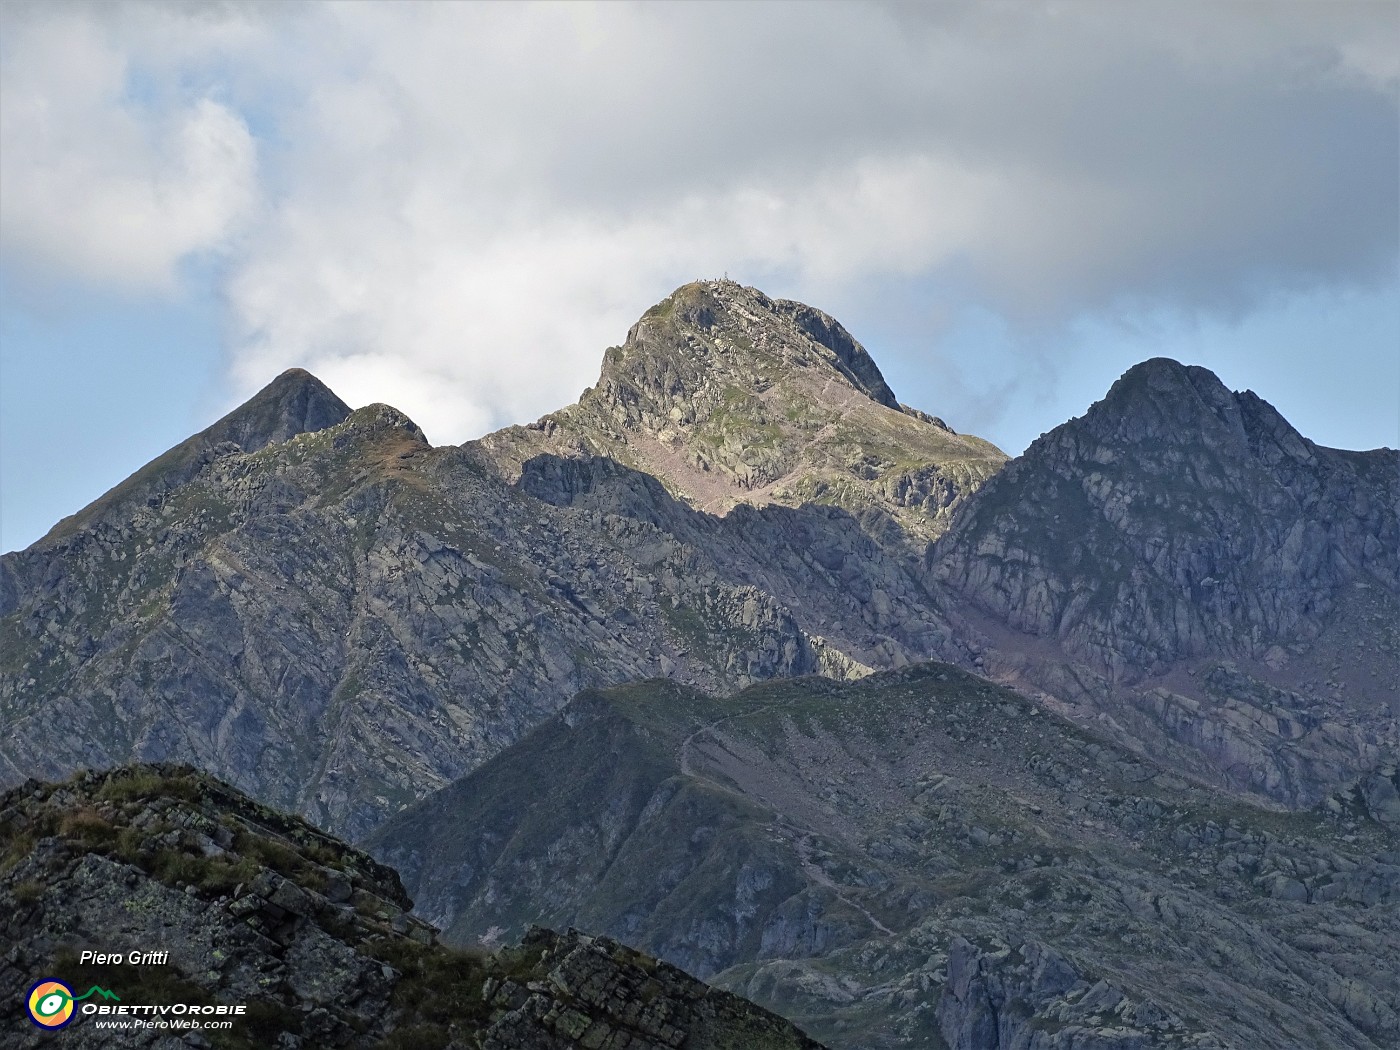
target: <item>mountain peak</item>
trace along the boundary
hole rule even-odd
[[[313,432],[341,423],[351,414],[350,408],[316,377],[300,367],[286,370],[242,404],[204,430],[172,448],[78,512],[60,521],[40,542],[61,538],[112,513],[125,514],[124,509],[181,486],[195,476],[220,448],[252,453],[270,444],[286,441],[302,433]]]
[[[1132,367],[1086,413],[1043,435],[978,494],[941,542],[939,574],[980,607],[1028,634],[1053,638],[1075,657],[1119,673],[1158,672],[1176,660],[1214,651],[1256,660],[1271,647],[1313,637],[1344,588],[1367,575],[1388,583],[1400,578],[1396,556],[1397,459],[1393,454],[1348,452],[1320,447],[1302,436],[1279,412],[1252,392],[1232,392],[1211,370],[1157,357]]]
[[[1160,356],[1130,367],[1082,418],[1065,423],[1040,440],[1055,442],[1091,435],[1095,441],[1119,447],[1203,445],[1222,453],[1227,448],[1257,448],[1261,442],[1280,447],[1290,458],[1310,459],[1309,444],[1268,404],[1249,391],[1234,393],[1211,370]]]
[[[1182,396],[1197,399],[1209,404],[1222,405],[1233,396],[1225,385],[1215,374],[1205,367],[1185,364],[1168,357],[1155,357],[1130,367],[1111,387],[1104,400],[1136,396],[1165,397]]]
[[[288,440],[298,434],[317,431],[342,422],[350,415],[351,409],[313,374],[295,366],[283,372],[258,392],[199,436],[218,434],[218,440],[235,442],[246,452],[255,451],[269,444]]]
[[[596,395],[627,403],[659,394],[665,399],[703,392],[720,384],[752,385],[763,391],[779,383],[799,378],[848,387],[886,407],[899,411],[899,404],[873,359],[839,322],[823,312],[799,302],[770,298],[759,290],[728,280],[705,280],[688,283],[648,310],[630,331],[623,345],[607,352]]]
[[[526,461],[543,452],[569,457],[605,456],[658,478],[674,496],[710,513],[724,513],[737,504],[829,504],[857,512],[879,507],[915,533],[931,537],[942,530],[953,505],[1006,462],[1000,450],[980,439],[958,435],[929,415],[901,407],[871,356],[835,318],[802,303],[777,299],[728,279],[687,283],[644,313],[621,345],[607,349],[598,383],[584,392],[578,403],[525,428],[510,428],[483,439],[480,446],[508,477],[519,476]]]

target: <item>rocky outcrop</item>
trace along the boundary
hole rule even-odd
[[[780,1018],[739,997],[702,984],[676,968],[604,937],[590,937],[571,930],[564,936],[535,926],[524,936],[522,952],[540,952],[536,966],[544,979],[526,982],[516,978],[488,978],[482,989],[483,999],[499,1013],[482,1040],[483,1050],[571,1050],[575,1047],[636,1050],[728,1050],[731,1046],[752,1050],[821,1050],[820,1045]]]
[[[265,1048],[377,1048],[406,1045],[449,1046],[466,1050],[597,1050],[601,1048],[715,1050],[743,1045],[758,1050],[821,1050],[790,1024],[730,993],[710,988],[677,969],[604,939],[532,929],[518,947],[464,954],[437,945],[435,930],[414,917],[396,873],[298,820],[273,812],[189,767],[143,766],[81,776],[63,785],[28,783],[0,798],[0,924],[8,951],[0,960],[0,995],[19,1002],[37,978],[57,977],[78,997],[97,985],[107,1012],[79,1012],[62,1037],[75,1047],[123,1046]],[[27,1025],[10,1029],[8,1046],[41,1047],[54,1035]],[[228,1029],[181,1028],[169,1019],[228,1022]],[[122,1031],[108,1026],[123,1017],[167,1023]]]
[[[1150,1047],[1192,1047],[1219,1050],[1227,1045],[1211,1034],[1190,1032],[1187,1025],[1150,1001],[1136,1002],[1107,981],[1086,982],[1064,956],[1036,941],[1023,941],[1015,948],[1003,944],[983,951],[964,938],[956,937],[949,946],[946,981],[938,1009],[940,1028],[951,1050],[1146,1050]]]

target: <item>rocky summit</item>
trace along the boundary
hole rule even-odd
[[[980,652],[984,670],[1087,722],[1114,727],[1122,739],[1230,788],[1302,807],[1400,752],[1400,452],[1350,452],[1320,447],[1302,437],[1270,406],[1251,392],[1232,393],[1208,370],[1159,358],[1130,369],[1088,413],[1046,434],[975,496],[927,557],[932,573],[957,595],[943,607],[962,610],[960,635]]]
[[[531,928],[518,946],[490,951],[455,951],[436,944],[436,931],[415,917],[396,873],[301,821],[276,813],[189,767],[137,765],[56,784],[28,783],[0,797],[0,920],[7,949],[0,961],[0,997],[17,1004],[36,981],[56,977],[83,999],[97,986],[106,1014],[79,1012],[61,1034],[46,1032],[7,1011],[5,1046],[119,1047],[320,1050],[324,1048],[500,1050],[822,1050],[792,1025],[732,994],[710,988],[671,966],[604,938]],[[229,1023],[227,1029],[111,1028],[118,1020],[176,1018]],[[178,1005],[201,1011],[159,1015],[137,1009]]]
[[[511,475],[540,452],[607,457],[659,479],[672,494],[699,509],[721,514],[737,504],[797,506],[816,503],[887,514],[914,537],[929,538],[943,532],[959,502],[1003,466],[1007,457],[987,441],[955,432],[941,420],[899,403],[866,350],[835,319],[805,304],[771,298],[731,281],[705,281],[685,285],[643,315],[622,345],[606,351],[600,379],[575,404],[527,426],[509,428],[485,438],[480,445]]]
[[[433,447],[413,421],[386,404],[351,410],[312,376],[295,369],[0,565],[0,785],[148,762],[187,762],[259,801],[374,849],[403,869],[425,914],[461,946],[524,935],[536,921],[616,938],[557,946],[625,960],[627,943],[799,1018],[836,1046],[911,1047],[1379,1046],[1394,1042],[1394,987],[1382,963],[1393,940],[1393,838],[1400,811],[1400,452],[1329,450],[1306,439],[1254,393],[1230,391],[1209,371],[1158,358],[1129,370],[1100,401],[1008,462],[996,448],[900,402],[865,349],[828,314],[723,280],[687,284],[643,314],[574,405],[457,447]],[[564,770],[592,793],[541,794]]]

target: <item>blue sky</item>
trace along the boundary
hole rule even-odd
[[[571,402],[639,314],[686,279],[723,274],[828,310],[868,346],[900,398],[1013,451],[1091,404],[1131,363],[1160,354],[1199,364],[1271,401],[1309,438],[1340,447],[1400,446],[1400,8],[1391,3],[1069,3],[1053,4],[301,4],[295,5],[7,4],[0,8],[0,549],[15,550],[293,365],[312,369],[353,405],[386,400],[412,415],[437,443],[461,441]]]

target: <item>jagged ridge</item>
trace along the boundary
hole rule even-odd
[[[125,1005],[243,1005],[247,1012],[215,1037],[226,1050],[347,1048],[365,1050],[452,1045],[460,1050],[661,1050],[682,1045],[690,1050],[821,1050],[788,1023],[730,993],[708,988],[681,971],[604,938],[532,928],[518,947],[461,953],[436,944],[436,931],[407,912],[411,905],[395,872],[298,820],[269,810],[188,766],[140,766],[81,776],[63,785],[29,783],[0,797],[0,924],[9,951],[0,963],[0,995],[17,1002],[37,975],[55,976],[77,989],[99,984]],[[104,1030],[82,1015],[62,1035],[66,1046],[131,1045],[131,1034]],[[158,947],[169,955],[162,963],[148,966],[81,963],[81,951],[123,955]],[[42,1047],[54,1036],[28,1027],[11,1030],[11,1046]]]

